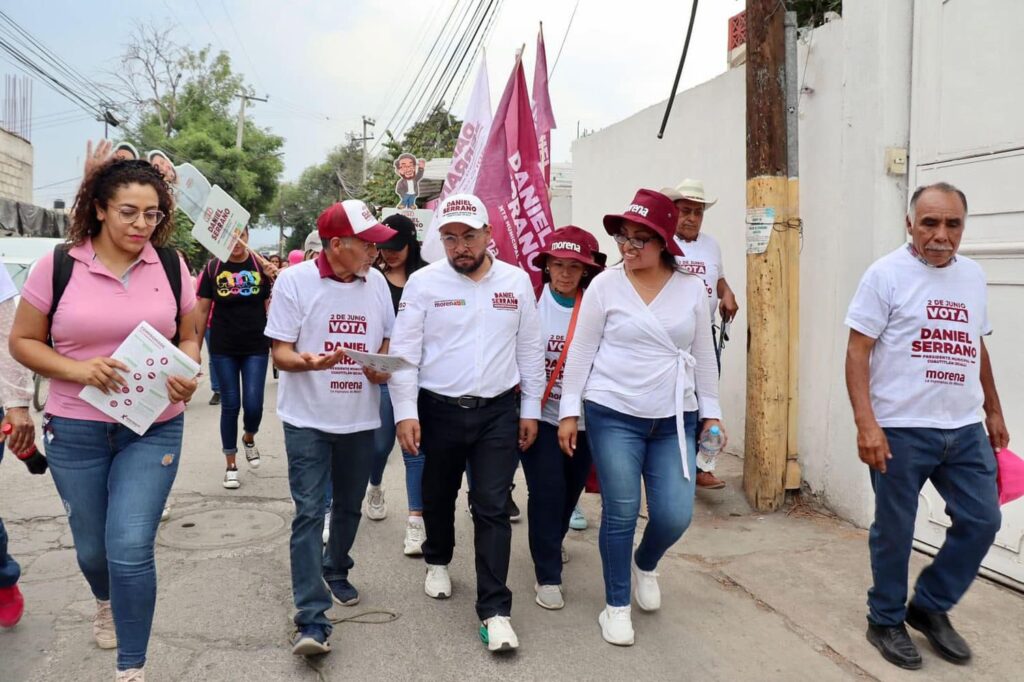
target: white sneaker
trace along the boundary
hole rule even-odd
[[[432,598],[439,599],[449,598],[452,593],[452,588],[447,565],[433,565],[427,564],[427,568],[424,588],[426,594]]]
[[[238,489],[240,485],[239,477],[237,469],[226,469],[223,481],[223,487],[227,489]]]
[[[488,650],[493,652],[517,649],[519,645],[518,639],[511,625],[510,617],[496,615],[484,621],[487,631],[487,638]]]
[[[657,611],[661,604],[661,594],[657,579],[659,574],[655,571],[643,571],[638,568],[634,559],[631,566],[633,579],[635,585],[634,593],[637,604],[643,611]]]
[[[165,522],[170,519],[171,512],[169,506],[165,506],[161,514],[160,522]]]
[[[117,670],[115,674],[115,682],[145,682],[144,671],[142,668],[132,668],[134,669],[122,670]]]
[[[260,453],[255,443],[249,444],[245,442],[243,437],[242,443],[245,457],[251,469],[258,469],[261,463]]]
[[[366,498],[366,514],[369,519],[374,520],[382,520],[386,518],[387,514],[387,506],[384,497],[383,487],[370,485],[367,489]]]
[[[113,649],[117,647],[117,637],[114,624],[110,601],[104,601],[96,600],[97,610],[93,622],[93,633],[95,641],[98,647],[102,649]]]
[[[422,522],[420,523],[408,522],[404,542],[404,554],[407,556],[417,556],[422,555],[422,546],[426,539],[425,528]]]
[[[599,622],[602,633],[602,638],[608,643],[619,646],[633,646],[635,637],[631,619],[631,606],[615,607],[606,605],[605,609],[599,614]]]
[[[322,534],[322,539],[324,546],[328,543],[330,535],[330,528],[331,512],[326,512],[324,519],[324,526]]]
[[[550,610],[558,610],[563,608],[565,604],[561,585],[535,585],[535,589],[536,595],[535,600],[537,604],[543,608]]]

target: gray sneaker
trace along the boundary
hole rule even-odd
[[[536,603],[543,608],[550,610],[558,610],[563,608],[565,604],[561,585],[535,585],[536,598],[535,599]]]
[[[254,441],[251,443],[246,443],[243,438],[242,443],[244,452],[247,463],[251,469],[255,469],[259,468],[261,462],[260,453]]]

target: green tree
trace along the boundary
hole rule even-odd
[[[807,27],[813,28],[825,24],[825,14],[830,11],[842,15],[842,0],[789,0],[785,3],[788,10],[797,12],[797,25],[802,28]]]
[[[396,139],[388,130],[385,134],[384,152],[370,165],[364,199],[373,206],[394,206],[399,202],[394,190],[397,178],[393,164],[398,155],[404,152],[415,154],[418,158],[429,159],[452,156],[463,122],[439,104],[427,118],[409,128],[401,140]]]
[[[306,168],[297,181],[282,183],[276,199],[267,216],[267,222],[292,230],[286,241],[285,250],[300,249],[306,237],[315,227],[316,219],[325,208],[337,201],[352,198],[362,198],[362,188],[350,183],[361,176],[362,158],[362,146],[349,135],[348,142],[333,149],[322,163]]]
[[[162,149],[178,164],[189,162],[198,168],[212,183],[220,186],[250,212],[254,221],[272,206],[278,187],[278,178],[283,169],[281,150],[284,140],[247,120],[245,125],[242,150],[236,148],[236,120],[231,108],[237,105],[236,94],[253,92],[232,69],[229,55],[225,52],[213,53],[209,47],[195,51],[174,43],[170,30],[139,25],[122,57],[120,70],[115,74],[116,88],[123,98],[119,108],[131,123],[124,128],[125,138],[143,150]],[[204,257],[188,233],[191,228],[188,218],[179,211],[176,216],[179,226],[171,243],[186,252],[191,262],[196,263]]]

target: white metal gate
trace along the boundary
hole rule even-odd
[[[969,217],[960,253],[979,262],[989,279],[989,314],[995,333],[986,339],[1011,439],[1011,448],[1024,455],[1024,361],[1021,357],[1021,340],[1024,336],[1024,172],[1024,91],[1019,85],[1024,62],[1019,47],[1019,27],[1024,25],[1024,3],[995,0],[914,0],[914,18],[910,169],[912,186],[941,181],[951,182],[965,191],[969,202]],[[1024,588],[1024,498],[1003,507],[1003,525],[983,566]],[[938,548],[942,543],[949,523],[941,499],[929,482],[922,493],[915,534],[919,546]]]

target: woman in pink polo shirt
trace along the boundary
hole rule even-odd
[[[195,298],[185,264],[163,246],[173,231],[173,200],[161,174],[146,161],[114,159],[91,170],[82,182],[72,214],[66,255],[47,254],[32,271],[24,287],[10,341],[11,353],[19,362],[52,381],[43,424],[46,454],[72,530],[78,563],[98,603],[92,631],[99,648],[118,648],[116,680],[142,680],[156,597],[154,545],[159,520],[178,467],[182,438],[184,405],[196,389],[196,380],[172,376],[166,386],[172,404],[141,437],[77,397],[85,385],[108,393],[126,386],[125,365],[109,357],[140,322],[146,321],[195,360],[199,360],[194,317]],[[70,257],[71,278],[54,308],[55,265]]]

